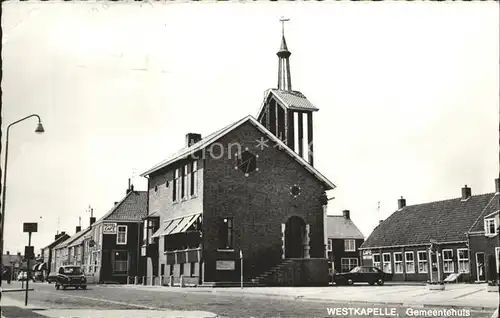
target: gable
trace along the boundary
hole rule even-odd
[[[289,155],[324,184],[326,190],[331,190],[337,187],[336,186],[305,160],[287,146],[254,118],[252,116],[248,116],[212,134],[191,146],[183,149],[177,153],[177,156],[167,160],[157,165],[148,171],[141,174],[142,177],[149,175],[154,172],[164,168],[176,162],[194,154],[201,150],[211,147],[219,140],[223,137],[247,122],[251,124],[264,134],[263,137],[268,139],[270,144],[278,144],[281,150],[282,150]]]
[[[101,223],[106,220],[115,221],[133,221],[131,222],[141,221],[147,214],[147,207],[148,191],[131,191],[120,201],[115,205],[103,216],[99,220],[94,223],[96,225]]]
[[[354,223],[351,219],[347,219],[343,216],[333,216],[329,215],[327,218],[327,237],[335,239],[364,239],[364,235],[362,233]]]

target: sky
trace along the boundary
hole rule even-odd
[[[291,18],[284,29],[289,50],[293,88],[302,92],[320,110],[315,115],[314,127],[315,167],[338,187],[330,193],[329,214],[340,214],[346,209],[366,237],[380,220],[386,218],[397,209],[397,199],[403,196],[409,205],[458,197],[466,183],[474,194],[494,192],[494,179],[499,175],[499,18],[496,2],[247,2],[239,3],[57,2],[2,2],[3,103],[2,110],[3,146],[6,124],[36,112],[41,116],[46,133],[35,135],[36,119],[31,119],[14,126],[10,131],[5,230],[5,251],[23,251],[28,237],[22,230],[22,222],[39,222],[39,231],[32,236],[36,251],[50,243],[58,230],[73,234],[80,218],[83,227],[89,226],[89,204],[98,219],[124,196],[130,177],[138,190],[146,190],[146,181],[138,175],[184,146],[186,133],[193,132],[206,135],[247,115],[256,116],[265,90],[277,86],[277,55],[281,33],[280,16]]]

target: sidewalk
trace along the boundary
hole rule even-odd
[[[273,297],[312,301],[333,302],[354,304],[364,303],[419,307],[469,308],[473,310],[488,311],[492,312],[498,308],[498,293],[487,292],[484,284],[454,284],[446,286],[446,291],[429,291],[426,286],[404,286],[400,285],[386,286],[366,286],[362,285],[346,286],[312,287],[246,287],[242,289],[237,287],[226,288],[178,287],[132,285],[98,285],[107,288],[130,288],[184,293],[214,293],[261,297]]]
[[[165,318],[179,317],[188,318],[216,318],[219,316],[211,312],[197,311],[186,311],[164,310],[129,310],[103,310],[87,309],[83,310],[77,309],[49,309],[31,305],[24,306],[24,302],[21,302],[2,295],[1,307],[7,309],[5,315],[1,314],[1,318],[9,318],[11,313],[13,317],[34,318],[53,317],[51,318],[69,317],[76,318],[80,317],[91,318],[121,318],[125,317],[130,318],[146,318],[144,317]]]

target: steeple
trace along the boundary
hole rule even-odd
[[[281,18],[280,21],[282,24],[282,39],[280,48],[277,54],[279,58],[278,77],[278,89],[285,91],[292,91],[291,79],[289,58],[291,54],[287,47],[284,32],[284,22],[291,20],[289,19]]]

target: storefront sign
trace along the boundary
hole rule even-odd
[[[229,260],[217,260],[216,263],[216,270],[235,270],[235,261]]]
[[[367,260],[371,260],[372,258],[372,251],[370,250],[363,250],[363,259]]]
[[[103,234],[116,234],[117,226],[117,224],[115,223],[104,223],[103,226]]]

